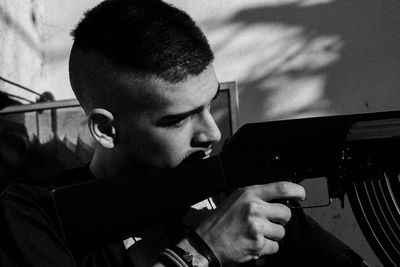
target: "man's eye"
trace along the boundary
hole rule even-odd
[[[171,126],[178,128],[184,125],[184,123],[186,120],[187,119],[183,119],[178,121],[177,121],[172,124]]]
[[[182,127],[185,123],[187,118],[182,118],[174,120],[168,122],[166,125],[168,127],[172,127],[177,128]]]

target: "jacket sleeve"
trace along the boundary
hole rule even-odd
[[[15,197],[17,196],[3,197],[0,200],[0,266],[37,266],[44,267],[48,266],[75,267],[76,265],[74,258],[61,238],[49,217],[39,204],[32,199],[23,196]]]

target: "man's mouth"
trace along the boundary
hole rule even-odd
[[[203,150],[197,151],[191,154],[184,159],[181,163],[181,164],[185,164],[191,162],[203,159],[209,156],[211,152],[211,148],[210,150],[204,151]]]

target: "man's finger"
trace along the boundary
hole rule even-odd
[[[273,254],[279,251],[279,246],[278,242],[272,240],[266,239],[265,238],[265,243],[262,251],[260,255],[268,255]]]
[[[291,212],[290,208],[283,204],[277,203],[266,203],[267,205],[265,217],[270,221],[284,226],[288,223],[291,217]]]
[[[291,209],[287,206],[283,204],[279,203],[272,203],[259,200],[258,202],[254,202],[251,204],[253,204],[251,208],[249,208],[249,214],[254,215],[258,215],[274,223],[276,223],[282,225],[286,225],[286,223],[290,220],[291,216]]]
[[[268,184],[260,185],[253,186],[252,190],[254,190],[255,195],[261,199],[268,202],[269,201],[277,199],[293,199],[304,200],[306,196],[305,190],[301,185],[289,182],[277,182]]]
[[[268,222],[265,224],[265,228],[264,237],[266,238],[274,241],[278,241],[282,239],[285,235],[285,230],[283,226],[281,225],[270,222]]]

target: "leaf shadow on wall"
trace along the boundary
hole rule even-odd
[[[239,25],[229,36],[217,42],[214,47],[217,54],[237,39],[240,34],[261,25],[277,25],[287,29],[300,29],[273,42],[264,44],[266,55],[256,55],[257,59],[246,70],[246,77],[239,81],[241,122],[257,121],[319,115],[353,113],[382,110],[399,109],[399,104],[392,99],[400,99],[400,92],[397,88],[400,81],[397,71],[400,67],[400,53],[397,49],[400,45],[400,14],[399,3],[377,0],[357,1],[338,0],[329,2],[311,5],[301,5],[301,1],[295,3],[272,6],[258,6],[240,10],[220,26]],[[307,81],[319,78],[322,82],[318,86],[320,92],[308,90]],[[336,59],[320,64],[320,58],[337,55]],[[319,93],[315,98],[308,94],[313,93]],[[267,53],[269,49],[275,49],[273,53]]]

